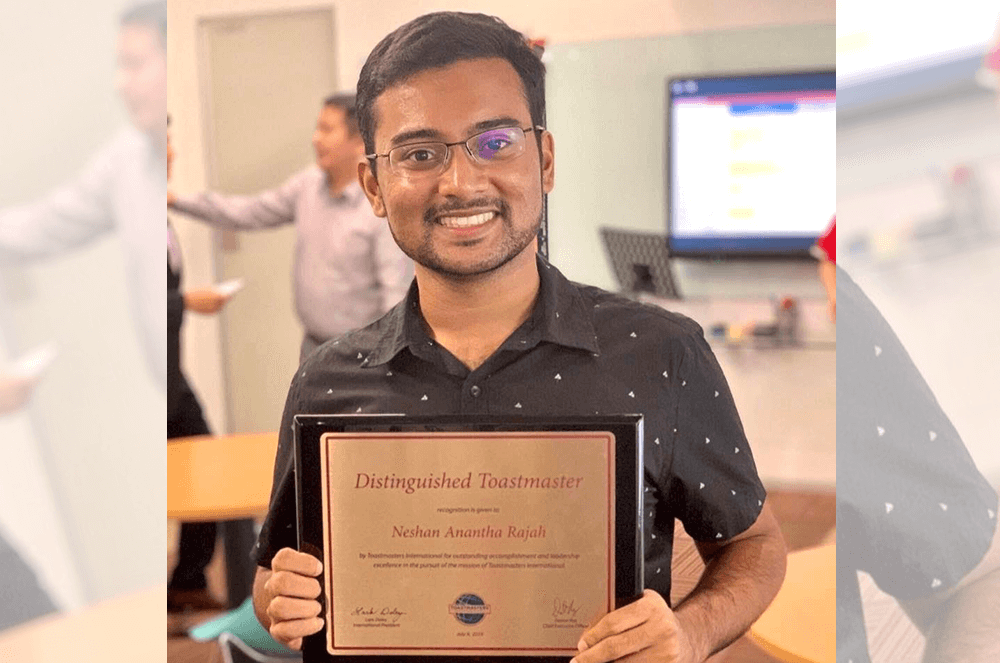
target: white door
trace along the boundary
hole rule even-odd
[[[310,139],[324,98],[335,91],[333,8],[322,9],[208,18],[199,23],[209,189],[227,193],[255,193],[275,186],[314,160]],[[229,426],[232,432],[267,431],[278,429],[289,382],[297,367],[302,331],[294,310],[291,279],[295,232],[291,227],[253,233],[218,233],[217,270],[220,280],[243,276],[248,286],[225,308],[222,335]]]

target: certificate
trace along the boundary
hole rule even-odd
[[[482,418],[330,417],[296,417],[300,548],[318,555],[325,565],[322,584],[325,628],[304,644],[305,661],[324,661],[342,657],[455,659],[486,656],[566,659],[574,654],[581,633],[601,617],[641,593],[641,557],[639,480],[641,423],[640,417],[534,421],[486,422]]]

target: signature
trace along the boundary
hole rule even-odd
[[[580,607],[575,606],[575,600],[566,601],[557,597],[554,601],[553,612],[552,611],[553,618],[575,619],[578,611]]]
[[[378,621],[390,621],[394,623],[398,622],[406,613],[394,607],[385,607],[381,608],[369,607],[356,607],[350,614],[354,616],[374,617]]]

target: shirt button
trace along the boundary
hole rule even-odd
[[[478,385],[474,385],[470,388],[470,392],[473,397],[478,397],[481,393],[481,389]]]

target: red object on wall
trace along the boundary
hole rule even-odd
[[[815,245],[822,251],[829,261],[836,263],[836,216],[834,216],[830,225],[824,235],[820,237]]]

